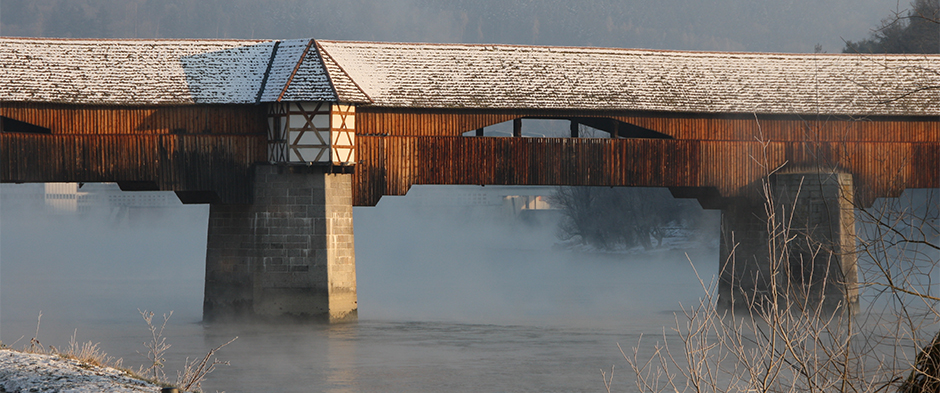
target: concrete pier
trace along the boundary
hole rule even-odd
[[[210,206],[207,246],[204,315],[205,321],[294,319],[333,322],[355,321],[357,317],[357,300],[351,186],[351,175],[327,173],[328,168],[315,166],[258,165],[255,170],[254,203],[249,205],[230,205],[214,204]]]
[[[769,185],[771,209],[765,200],[753,200],[745,198],[728,200],[722,209],[720,257],[719,307],[739,309],[758,307],[775,297],[791,306],[814,308],[818,306],[830,310],[842,305],[858,303],[855,224],[852,175],[841,173],[796,172],[776,174]]]

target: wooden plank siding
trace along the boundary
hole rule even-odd
[[[413,184],[633,186],[656,187],[715,187],[725,197],[753,197],[754,187],[769,171],[785,165],[794,170],[819,168],[826,171],[834,168],[854,174],[858,203],[868,206],[876,197],[896,197],[906,188],[940,188],[940,144],[901,142],[750,142],[647,139],[496,138],[444,137],[359,137],[360,162],[355,171],[354,198],[356,205],[375,205],[382,195],[404,195]]]
[[[877,197],[896,197],[906,188],[940,188],[940,120],[931,117],[821,118],[802,116],[772,116],[564,111],[508,111],[393,109],[364,107],[357,111],[357,124],[359,159],[354,182],[354,204],[374,206],[382,195],[404,195],[413,184],[427,184],[639,186],[713,188],[723,197],[754,196],[754,185],[770,171],[786,164],[785,169],[835,169],[854,173],[858,203],[868,205]],[[460,137],[464,132],[521,117],[550,118],[609,117],[669,135],[674,139],[628,139]]]
[[[0,103],[0,116],[6,117],[51,129],[53,134],[210,134],[215,135],[264,133],[267,128],[265,106],[249,105],[200,105],[178,106],[118,106],[29,103],[5,103]]]
[[[869,204],[877,197],[897,196],[905,188],[940,187],[940,119],[924,117],[820,118],[801,116],[773,116],[544,110],[420,109],[394,109],[363,106],[356,109],[357,158],[354,173],[353,191],[355,205],[375,205],[382,195],[404,195],[413,184],[652,186],[715,189],[722,196],[745,196],[766,172],[786,163],[789,169],[810,168],[837,169],[855,174],[859,203]],[[264,106],[244,105],[141,106],[133,107],[24,103],[1,103],[0,116],[46,128],[52,133],[0,132],[0,182],[150,182],[157,189],[190,192],[212,191],[222,203],[250,203],[252,196],[251,171],[254,163],[267,162],[266,115]],[[541,118],[608,117],[666,134],[673,139],[506,138],[460,136],[465,132],[520,117]]]
[[[204,200],[228,203],[250,203],[252,199],[252,165],[267,160],[266,118],[264,107],[251,105],[237,106],[221,106],[121,107],[44,104],[19,104],[3,103],[0,107],[1,116],[51,129],[51,134],[42,134],[4,131],[0,135],[0,182],[108,182],[133,183],[144,189],[153,189],[203,193],[210,192]]]
[[[519,118],[552,118],[559,119],[589,117],[616,119],[668,135],[675,139],[753,141],[762,133],[767,141],[836,141],[937,142],[940,138],[940,122],[937,117],[923,116],[866,117],[791,115],[715,114],[618,111],[515,110],[378,108],[365,106],[357,108],[357,135],[423,136],[459,136],[466,132]]]

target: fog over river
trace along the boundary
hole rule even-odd
[[[149,333],[137,310],[173,313],[164,333],[172,347],[167,353],[167,374],[174,374],[186,357],[194,358],[235,336],[240,338],[218,354],[232,364],[211,374],[204,385],[205,391],[338,391],[342,392],[403,391],[603,391],[600,369],[617,365],[619,391],[635,390],[616,343],[629,350],[643,333],[647,351],[662,337],[663,327],[672,325],[680,304],[691,304],[703,293],[685,251],[704,279],[710,279],[717,271],[717,214],[708,215],[712,233],[691,250],[688,244],[647,252],[608,254],[553,250],[556,229],[551,214],[535,222],[520,220],[502,206],[465,203],[468,195],[514,195],[521,187],[414,187],[407,197],[384,197],[377,207],[354,208],[360,322],[335,326],[202,325],[201,314],[208,206],[200,205],[142,209],[93,211],[85,214],[59,214],[37,207],[4,205],[0,225],[0,341],[21,348],[35,334],[37,317],[42,314],[38,339],[46,346],[64,347],[75,330],[79,341],[98,341],[104,351],[134,368],[146,362],[144,345]],[[27,185],[1,185],[5,193]]]
[[[708,281],[718,272],[718,213],[711,211],[696,246],[668,247],[648,253],[604,254],[553,250],[555,227],[549,216],[536,225],[524,223],[499,206],[459,202],[468,194],[514,195],[521,188],[473,187],[414,187],[407,197],[383,197],[378,206],[354,208],[360,322],[346,325],[205,325],[201,323],[208,205],[181,206],[171,193],[153,194],[171,200],[173,207],[95,210],[82,215],[53,213],[38,203],[0,202],[0,341],[21,349],[35,333],[41,311],[38,339],[45,346],[65,347],[74,331],[79,341],[99,342],[102,350],[135,368],[147,362],[143,344],[150,335],[137,309],[173,314],[166,327],[168,375],[174,375],[186,358],[202,357],[208,350],[236,336],[240,337],[217,356],[232,363],[210,375],[202,387],[208,392],[443,392],[604,392],[600,371],[617,365],[613,391],[635,392],[628,366],[617,347],[618,342],[629,352],[642,334],[646,354],[674,322],[681,304],[693,304],[703,293],[692,266]],[[120,38],[315,38],[319,39],[584,46],[719,51],[840,52],[846,42],[867,38],[882,18],[906,11],[908,1],[870,0],[711,1],[611,1],[366,0],[350,2],[311,0],[253,1],[0,0],[0,36]],[[31,185],[1,184],[0,192],[27,194]]]

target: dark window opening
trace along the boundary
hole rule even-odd
[[[156,183],[152,181],[119,181],[118,184],[119,188],[123,191],[158,191],[160,190]]]
[[[665,139],[673,139],[668,135],[660,132],[610,118],[594,117],[554,118],[526,118],[512,120],[478,129],[464,132],[462,136],[485,136],[510,137],[516,134],[517,121],[521,120],[521,137],[570,137],[593,138],[608,138],[613,134],[620,138]]]
[[[35,125],[17,120],[2,116],[0,116],[0,131],[5,132],[31,133],[40,134],[51,134],[51,129]]]
[[[609,134],[614,133],[620,138],[666,139],[672,139],[671,136],[649,129],[632,124],[609,118],[572,118],[571,120],[598,130],[604,131]]]
[[[463,133],[462,136],[510,137],[514,136],[516,121],[521,121],[520,127],[521,137],[533,137],[537,138],[546,137],[568,137],[569,121],[560,119],[543,119],[523,118],[521,119],[511,120],[504,122],[487,126],[478,130],[471,130]]]

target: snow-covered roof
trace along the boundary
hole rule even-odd
[[[425,44],[295,40],[274,41],[224,40],[79,40],[16,38],[0,38],[0,101],[18,101],[129,105],[190,104],[225,104],[282,101],[338,101],[385,107],[514,109],[637,110],[680,112],[727,113],[884,115],[940,115],[940,55],[863,55],[700,52],[501,45]]]
[[[312,41],[308,39],[299,39],[297,40],[288,40],[278,43],[277,50],[270,61],[270,69],[268,78],[265,84],[263,93],[261,97],[261,101],[275,101],[284,94],[284,88],[291,79]]]
[[[330,80],[324,67],[313,39],[303,39],[301,40],[287,40],[279,42],[277,49],[272,60],[268,79],[265,84],[264,93],[259,100],[263,102],[286,101],[337,101],[337,96],[331,85]]]
[[[199,103],[254,102],[273,46],[273,42],[216,40],[77,40],[2,38],[0,42],[0,101],[19,101],[129,105],[140,104],[186,104]]]
[[[336,97],[311,39],[276,41],[242,40],[85,40],[18,38],[0,38],[0,102],[5,101],[119,105],[212,104],[239,104],[278,100],[335,101]]]
[[[879,55],[738,53],[499,45],[430,44],[318,41],[325,57],[332,59],[375,105],[385,107],[480,108],[595,109],[722,113],[900,115],[940,115],[940,55]],[[340,100],[347,100],[343,90],[337,89]],[[334,86],[342,75],[333,75]]]

